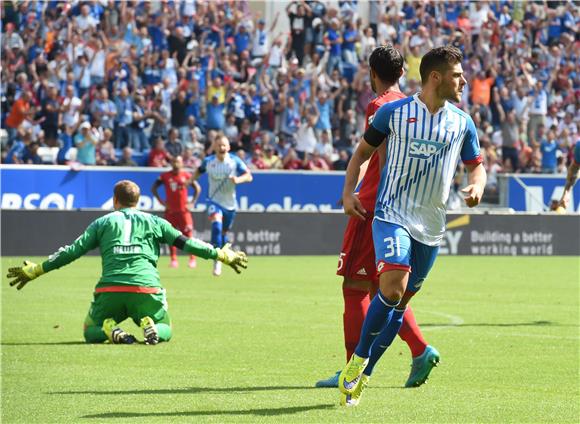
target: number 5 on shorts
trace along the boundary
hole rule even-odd
[[[346,253],[342,252],[341,252],[339,256],[338,265],[337,271],[340,271],[342,268],[344,264],[344,258],[346,255]]]
[[[397,237],[386,237],[382,240],[386,243],[386,251],[384,256],[387,258],[394,256],[396,250],[396,256],[400,256],[401,255],[400,246],[400,241],[399,236],[395,236]]]

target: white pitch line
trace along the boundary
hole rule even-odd
[[[443,313],[441,312],[427,311],[421,310],[421,312],[425,312],[436,316],[440,316],[449,319],[449,324],[440,326],[434,326],[430,327],[422,328],[421,327],[422,331],[443,330],[453,328],[462,325],[465,321],[461,316]]]
[[[420,310],[421,312],[443,317],[449,319],[449,324],[439,326],[425,327],[420,328],[425,332],[435,330],[453,329],[462,325],[465,321],[461,316],[439,312]],[[542,334],[525,333],[521,332],[517,333],[505,333],[496,333],[496,336],[506,336],[527,337],[538,338],[553,339],[576,340],[580,340],[580,336],[561,336]],[[495,327],[493,330],[498,331]],[[483,326],[482,329],[486,329]]]
[[[505,336],[528,337],[537,338],[554,339],[577,340],[580,340],[580,336],[560,336],[543,334],[539,334],[527,333],[520,332],[518,333],[496,333],[496,336]]]

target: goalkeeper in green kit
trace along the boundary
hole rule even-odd
[[[87,343],[100,343],[107,340],[116,344],[130,344],[136,341],[135,337],[119,328],[117,324],[129,317],[142,328],[146,345],[171,339],[171,326],[164,289],[161,285],[157,266],[160,250],[159,245],[164,242],[201,258],[220,261],[231,267],[238,273],[247,266],[246,253],[234,251],[227,245],[219,249],[199,240],[186,238],[167,221],[154,215],[136,210],[140,194],[139,188],[133,181],[123,180],[115,185],[113,198],[115,211],[95,220],[71,245],[60,249],[39,265],[25,260],[24,266],[9,268],[7,277],[13,279],[9,284],[19,290],[31,280],[70,263],[95,248],[99,247],[102,260],[102,275],[95,289],[94,298],[84,323],[84,336]]]

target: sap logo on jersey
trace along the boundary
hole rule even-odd
[[[422,159],[427,159],[441,150],[445,144],[432,141],[412,138],[409,144],[409,155],[411,158]]]

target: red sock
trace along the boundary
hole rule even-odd
[[[172,261],[175,260],[177,260],[177,248],[174,246],[170,246],[170,256]]]
[[[343,316],[344,334],[347,362],[352,355],[359,341],[362,327],[369,305],[369,293],[365,291],[351,288],[343,288],[343,295],[345,307]]]
[[[410,349],[413,357],[420,356],[424,351],[427,345],[427,343],[423,337],[422,333],[416,322],[413,311],[410,306],[407,306],[406,311],[403,317],[403,322],[398,334],[406,342]]]

